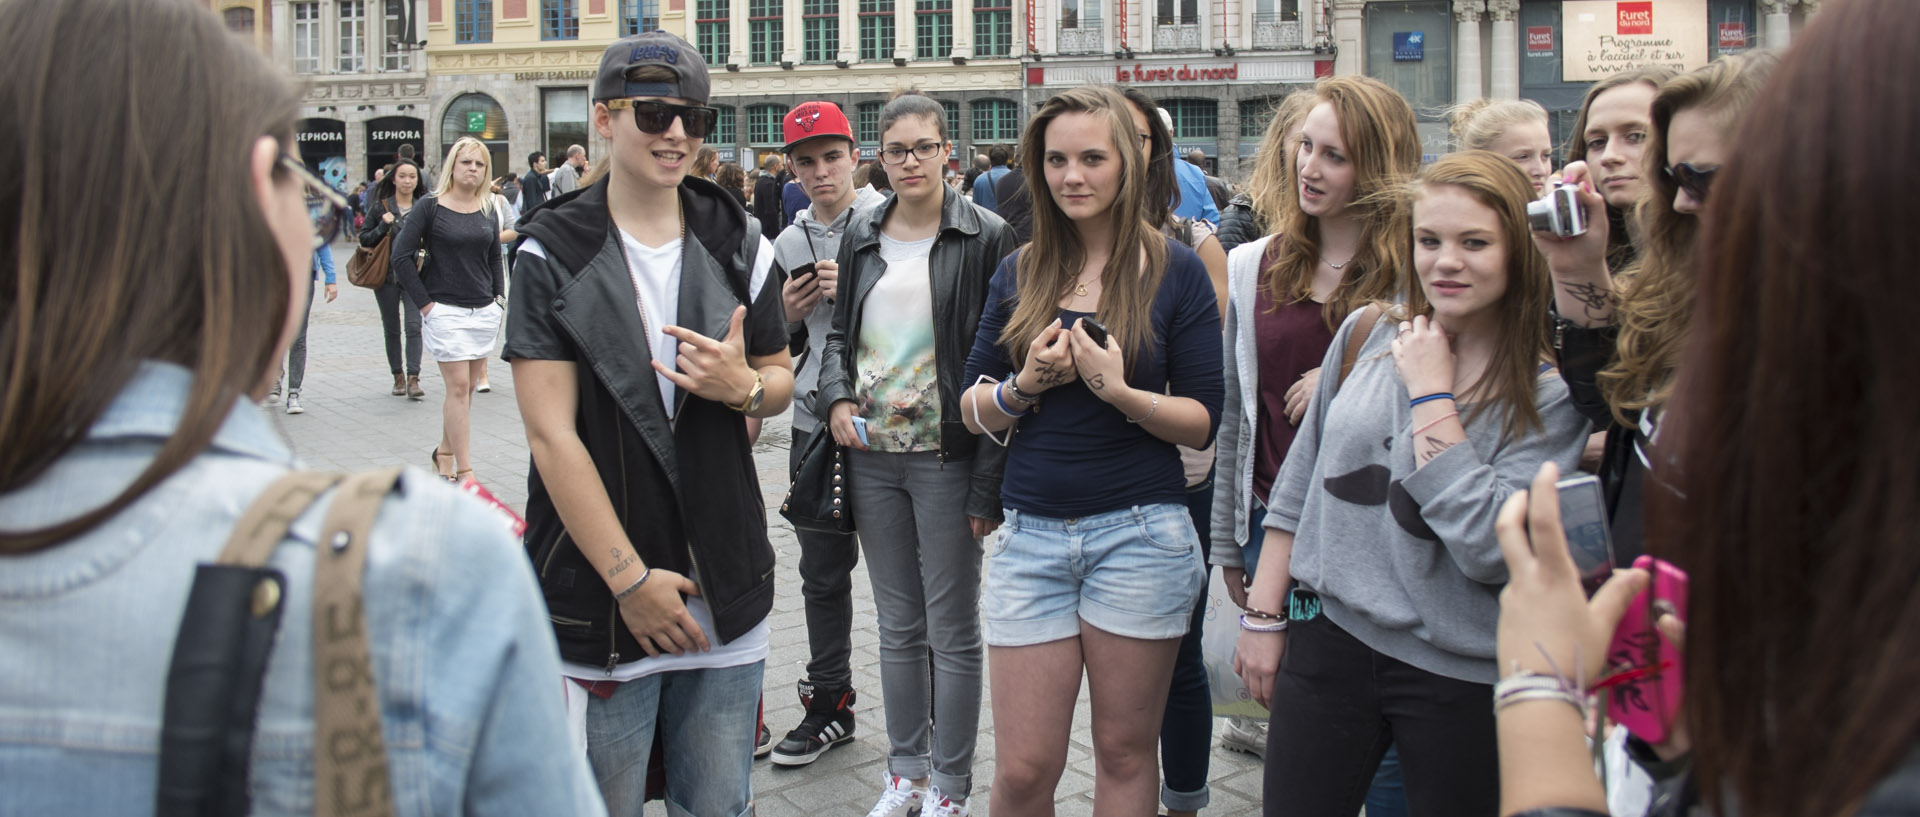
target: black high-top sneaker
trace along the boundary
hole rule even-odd
[[[853,739],[855,727],[854,705],[857,697],[852,688],[815,688],[804,682],[801,686],[801,698],[807,712],[800,724],[788,734],[773,750],[771,759],[774,764],[786,766],[801,766],[809,764],[830,748]]]

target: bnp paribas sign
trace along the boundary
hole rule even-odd
[[[1569,82],[1598,81],[1614,74],[1659,65],[1683,72],[1706,65],[1710,51],[1707,0],[1569,0],[1561,4],[1564,51],[1563,80]]]

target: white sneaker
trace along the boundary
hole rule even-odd
[[[1255,755],[1263,759],[1268,739],[1268,724],[1254,719],[1239,717],[1227,718],[1221,734],[1221,746],[1226,749]]]
[[[883,794],[874,807],[868,812],[867,817],[909,817],[918,813],[926,794],[924,790],[914,788],[911,781],[883,771]]]
[[[937,786],[931,786],[926,797],[927,806],[923,809],[921,817],[967,817],[970,813],[968,804],[964,801],[957,803],[950,798],[944,796]]]
[[[300,402],[298,392],[289,392],[286,396],[286,413],[292,415],[296,415],[304,413],[304,409]]]

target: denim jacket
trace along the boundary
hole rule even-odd
[[[0,815],[148,815],[153,809],[164,685],[175,637],[196,564],[215,559],[241,513],[270,482],[295,466],[293,455],[260,409],[238,400],[207,450],[113,518],[72,540],[33,553],[0,557]],[[418,470],[408,471],[379,514],[371,539],[363,594],[398,815],[605,815],[584,757],[567,738],[558,653],[529,566],[517,544],[494,513]],[[150,463],[184,411],[193,374],[173,364],[144,363],[79,443],[32,483],[0,497],[0,526],[16,530],[46,526],[105,503]],[[313,812],[311,616],[312,549],[326,497],[297,522],[270,562],[287,576],[287,601],[263,690],[252,753],[252,814],[305,815]]]

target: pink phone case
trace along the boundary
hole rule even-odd
[[[1605,687],[1609,696],[1608,715],[1641,739],[1655,744],[1665,742],[1681,701],[1683,676],[1680,651],[1653,626],[1658,615],[1650,615],[1650,599],[1667,602],[1682,621],[1687,619],[1687,576],[1682,570],[1645,554],[1634,561],[1633,566],[1650,572],[1651,583],[1631,601],[1606,651],[1609,668],[1595,687]]]

